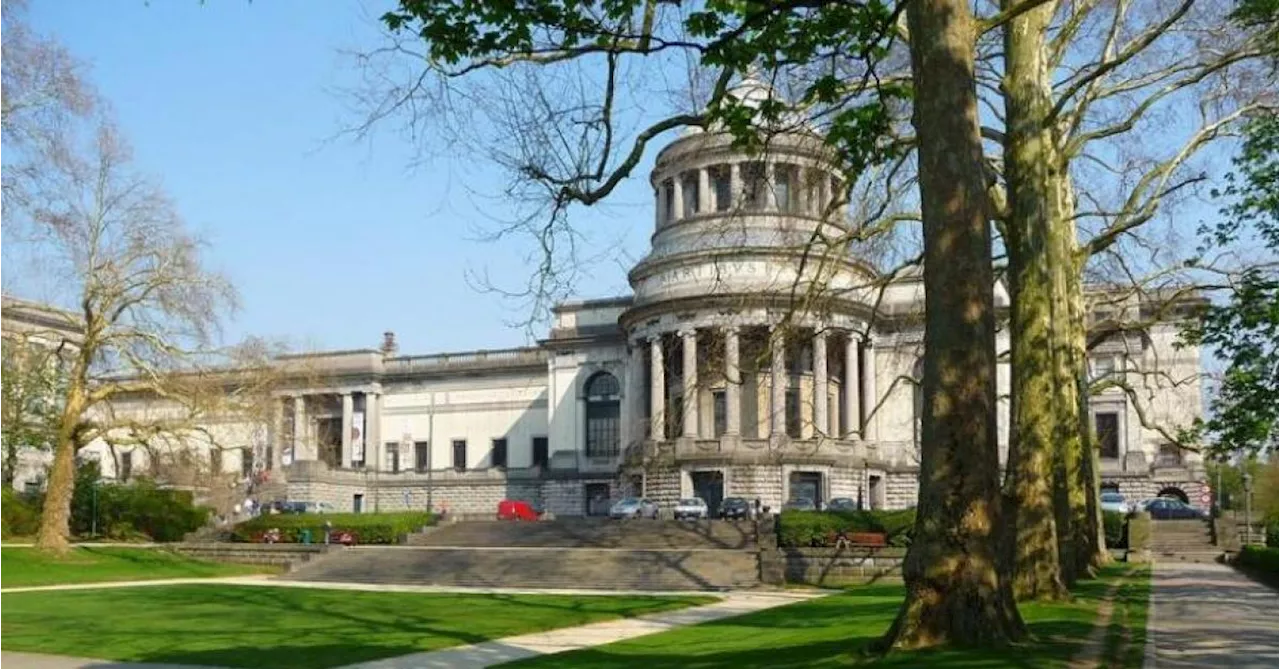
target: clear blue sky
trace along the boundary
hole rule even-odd
[[[375,17],[389,2],[270,0],[76,2],[31,0],[27,20],[36,32],[56,38],[91,66],[89,78],[111,104],[144,172],[159,178],[190,226],[211,241],[210,263],[230,275],[242,294],[242,307],[227,331],[231,339],[250,334],[288,339],[295,347],[354,348],[378,346],[384,329],[395,330],[404,353],[425,353],[528,344],[525,331],[505,325],[528,315],[520,307],[466,285],[466,270],[487,271],[496,283],[519,286],[528,273],[522,261],[530,249],[521,239],[499,245],[476,241],[476,231],[504,213],[500,203],[477,199],[468,189],[493,194],[502,186],[498,171],[467,156],[441,156],[420,167],[410,168],[412,154],[388,131],[371,143],[329,138],[352,120],[346,99],[332,90],[353,79],[351,61],[338,50],[372,45],[376,39]],[[582,298],[628,293],[624,268],[645,252],[653,218],[646,185],[648,162],[606,210],[577,217],[595,235],[597,251],[618,244],[629,257],[598,263],[595,279],[582,282]]]

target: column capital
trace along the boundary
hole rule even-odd
[[[686,338],[695,337],[697,334],[697,328],[693,326],[681,327],[677,332],[681,337]]]

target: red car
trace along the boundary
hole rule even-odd
[[[537,521],[539,516],[530,503],[522,500],[503,500],[499,502],[497,516],[498,520],[529,521]]]

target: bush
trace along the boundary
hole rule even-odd
[[[1103,516],[1104,531],[1106,546],[1108,548],[1114,548],[1118,549],[1127,548],[1126,529],[1126,519],[1125,514],[1113,511],[1104,511]]]
[[[435,521],[432,514],[424,512],[362,514],[351,513],[329,514],[276,514],[262,515],[236,525],[232,532],[232,540],[242,542],[260,542],[265,532],[274,528],[280,531],[280,543],[301,543],[302,530],[310,530],[312,543],[323,543],[326,521],[332,523],[331,532],[351,532],[357,544],[397,544],[403,535],[415,532]]]
[[[866,533],[884,533],[889,546],[909,547],[915,520],[915,509],[896,511],[830,511],[824,512],[784,511],[779,518],[779,545],[785,547],[835,547],[839,534]]]
[[[1278,585],[1278,568],[1280,568],[1280,549],[1272,547],[1246,546],[1237,554],[1234,563],[1238,568],[1257,579],[1274,587]]]
[[[0,534],[3,538],[32,536],[38,532],[41,512],[39,500],[18,493],[11,488],[5,487],[0,500]]]
[[[158,542],[181,541],[187,534],[205,526],[209,517],[209,508],[195,506],[192,493],[188,491],[161,489],[151,480],[141,479],[129,485],[99,485],[97,491],[98,531],[111,539],[127,540],[144,536]]]

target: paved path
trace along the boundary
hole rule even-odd
[[[30,653],[3,651],[0,655],[0,664],[7,669],[210,669],[188,665],[135,663]]]
[[[485,667],[526,658],[587,648],[682,627],[786,605],[828,594],[820,591],[780,591],[776,592],[740,592],[726,594],[721,601],[709,605],[629,619],[616,620],[500,639],[482,643],[390,658],[353,665],[349,669],[469,669]]]
[[[1230,667],[1234,669],[1277,668],[1280,631],[1277,592],[1251,580],[1225,565],[1169,562],[1156,562],[1152,574],[1152,598],[1148,621],[1145,669],[1190,669],[1194,667]]]

